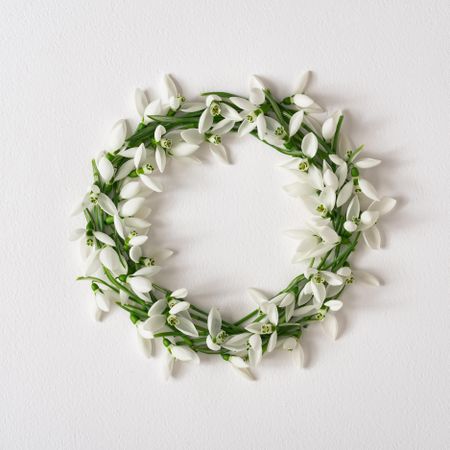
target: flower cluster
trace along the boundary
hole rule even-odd
[[[338,322],[335,313],[344,306],[342,295],[346,287],[357,280],[374,286],[380,284],[373,275],[353,269],[349,260],[361,237],[370,248],[379,249],[381,244],[378,220],[394,208],[396,200],[380,196],[365,174],[368,170],[380,164],[379,160],[361,156],[363,147],[354,147],[343,132],[343,116],[340,111],[328,115],[305,91],[309,76],[307,72],[300,79],[294,93],[279,101],[258,77],[251,77],[248,98],[223,91],[204,93],[202,101],[187,101],[170,76],[164,76],[162,98],[149,101],[144,91],[136,89],[135,102],[141,122],[130,136],[124,119],[114,125],[100,153],[92,162],[93,180],[82,200],[75,208],[74,214],[84,214],[86,225],[73,232],[71,238],[79,241],[84,264],[84,275],[78,278],[90,281],[94,297],[92,304],[95,318],[99,320],[115,304],[127,312],[136,328],[138,341],[146,356],[151,357],[154,340],[161,340],[166,350],[165,374],[169,376],[176,361],[199,363],[199,353],[219,355],[242,375],[252,379],[251,369],[257,367],[264,356],[278,348],[291,352],[297,366],[303,366],[304,354],[301,344],[302,333],[308,325],[319,322],[326,333],[334,339],[338,333]],[[299,274],[282,290],[269,297],[253,287],[247,292],[256,305],[254,310],[236,322],[225,321],[216,307],[206,311],[190,303],[187,289],[170,290],[159,285],[156,279],[165,261],[174,253],[170,249],[151,248],[150,229],[151,197],[163,191],[162,176],[170,160],[199,163],[202,148],[206,148],[222,162],[229,161],[225,140],[229,133],[253,136],[287,157],[287,161],[281,167],[294,175],[294,181],[283,188],[288,194],[302,201],[311,214],[303,227],[285,232],[298,243],[292,262],[300,265]]]

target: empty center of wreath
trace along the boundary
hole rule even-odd
[[[295,275],[295,266],[285,264],[292,256],[292,243],[283,237],[280,232],[297,224],[301,209],[296,201],[285,196],[280,188],[285,179],[283,172],[276,166],[284,160],[264,144],[255,143],[249,138],[245,140],[233,139],[230,143],[230,158],[233,164],[219,168],[212,157],[206,158],[201,165],[175,163],[166,172],[166,181],[171,193],[152,197],[151,202],[154,206],[155,219],[149,233],[153,239],[164,247],[178,249],[171,262],[171,271],[161,271],[160,278],[167,285],[189,286],[191,294],[196,296],[198,302],[205,305],[212,304],[237,317],[249,307],[246,292],[249,282],[269,291],[274,285],[283,285]],[[255,170],[255,161],[258,161],[258,170]]]

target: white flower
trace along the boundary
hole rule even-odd
[[[252,334],[248,341],[248,357],[249,363],[251,367],[257,367],[262,359],[262,342],[260,334]]]
[[[224,119],[217,123],[207,132],[202,133],[195,129],[189,129],[181,132],[181,136],[187,143],[199,146],[204,143],[207,143],[210,151],[223,162],[228,163],[228,157],[226,149],[222,142],[222,137],[230,131],[234,127],[234,122],[228,119]]]
[[[163,78],[163,98],[166,104],[168,104],[172,110],[177,111],[180,107],[185,101],[184,97],[179,90],[170,76],[170,75],[166,74]]]
[[[325,334],[329,336],[332,340],[336,340],[337,337],[339,332],[339,325],[338,321],[336,317],[333,313],[329,312],[325,315],[325,316],[321,323],[322,330],[323,330]]]
[[[206,339],[206,343],[209,349],[216,351],[220,350],[221,346],[224,342],[228,336],[226,332],[222,328],[222,321],[220,313],[217,309],[213,307],[210,311],[208,315],[207,324],[209,334]]]
[[[153,353],[153,345],[152,343],[153,339],[149,337],[150,338],[144,338],[142,334],[139,330],[139,328],[136,328],[137,332],[137,337],[138,345],[145,357],[150,358],[152,357]]]
[[[238,356],[230,356],[228,360],[231,364],[232,367],[235,371],[237,373],[248,380],[253,380],[255,379],[252,373],[249,368],[249,364],[242,358]]]
[[[142,89],[136,88],[135,91],[134,96],[135,106],[138,113],[142,118],[145,114],[145,110],[149,103],[147,97],[145,93]]]
[[[341,238],[332,227],[330,219],[314,218],[308,221],[305,228],[298,230],[290,230],[285,233],[290,237],[299,240],[299,244],[295,255],[293,259],[293,263],[298,263],[308,259],[319,257],[324,255],[333,248],[340,242]]]
[[[196,364],[200,362],[198,354],[189,347],[185,345],[177,345],[173,344],[167,347],[167,351],[165,356],[164,369],[164,375],[165,379],[169,379],[172,373],[175,361],[188,362],[192,362]]]
[[[314,302],[317,306],[321,306],[326,297],[326,291],[325,282],[329,285],[334,285],[338,286],[343,284],[342,278],[338,275],[332,272],[328,271],[319,271],[314,268],[309,268],[305,270],[304,275],[308,281],[305,285],[302,291],[304,295],[313,294]]]
[[[345,229],[349,232],[361,231],[364,239],[369,248],[375,249],[379,249],[381,245],[381,237],[378,229],[376,225],[379,217],[388,213],[396,206],[396,199],[385,197],[379,201],[372,202],[369,206],[367,210],[361,213],[359,200],[356,195],[349,204],[347,209],[346,218],[347,219],[344,225]]]
[[[172,293],[172,298],[168,301],[169,310],[169,314],[167,318],[167,322],[170,326],[174,327],[178,330],[187,335],[193,337],[198,337],[198,332],[192,320],[188,311],[190,307],[190,303],[186,301],[179,301],[176,296],[174,299],[175,294],[179,295],[176,291]]]
[[[233,127],[235,122],[238,122],[242,120],[242,118],[236,110],[230,106],[225,103],[221,102],[221,98],[216,95],[208,95],[206,98],[206,107],[199,119],[199,123],[198,128],[199,133],[203,134],[209,130],[212,126],[215,117],[222,117],[233,124],[231,128]]]
[[[250,88],[249,100],[239,97],[231,97],[230,101],[235,105],[242,109],[241,116],[243,120],[238,130],[238,135],[241,136],[248,134],[256,128],[259,139],[263,140],[266,133],[267,126],[266,119],[260,106],[265,102],[265,95],[263,89],[258,87]]]
[[[119,120],[112,128],[104,146],[105,150],[110,152],[115,151],[122,147],[125,141],[127,132],[127,126],[125,120]]]
[[[163,314],[167,308],[167,303],[166,299],[157,300],[149,309],[148,314],[149,318],[143,322],[139,322],[137,325],[138,330],[142,337],[146,339],[153,339],[155,334],[162,331],[164,329],[166,322],[166,314]]]
[[[294,363],[297,368],[304,368],[305,357],[303,349],[300,344],[299,340],[293,337],[289,337],[284,340],[282,347],[285,350],[291,352]]]

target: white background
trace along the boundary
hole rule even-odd
[[[249,1],[24,2],[2,0],[0,40],[1,215],[0,440],[1,448],[84,449],[140,448],[171,449],[405,448],[434,449],[448,448],[449,313],[448,264],[449,71],[448,46],[449,7],[446,1],[361,2]],[[179,366],[172,381],[162,381],[160,361],[143,359],[136,346],[134,330],[125,314],[115,309],[101,324],[92,322],[89,307],[92,298],[88,285],[73,281],[79,270],[77,246],[67,242],[68,231],[82,222],[67,218],[72,205],[84,192],[90,180],[89,159],[99,151],[110,127],[118,118],[136,118],[132,98],[135,87],[147,88],[152,100],[157,95],[161,74],[168,72],[174,75],[188,97],[213,88],[246,93],[248,74],[259,73],[279,96],[288,94],[303,69],[315,71],[309,92],[321,104],[346,111],[346,126],[356,144],[366,143],[367,155],[383,159],[383,164],[370,175],[382,194],[397,197],[400,207],[381,222],[384,249],[357,255],[357,264],[384,280],[381,289],[351,287],[339,319],[343,327],[339,341],[332,342],[318,329],[307,330],[304,343],[308,358],[306,370],[295,370],[287,353],[267,358],[257,373],[257,383],[240,378],[220,359],[207,359],[199,366]],[[225,316],[237,318],[252,308],[244,289],[252,285],[274,293],[299,270],[289,263],[294,247],[280,232],[301,225],[304,216],[298,202],[283,195],[281,188],[288,178],[276,165],[284,159],[250,137],[229,140],[233,164],[225,167],[203,152],[201,167],[173,166],[165,183],[167,189],[154,204],[152,239],[177,251],[160,280],[170,287],[189,287],[192,299],[204,307],[217,305]]]

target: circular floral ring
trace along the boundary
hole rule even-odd
[[[349,259],[361,237],[370,248],[380,248],[380,235],[376,225],[380,217],[390,211],[397,202],[391,198],[380,198],[376,190],[361,172],[379,164],[379,160],[359,157],[363,147],[353,147],[342,131],[343,115],[337,112],[320,120],[323,110],[312,98],[304,93],[309,74],[304,73],[294,93],[279,102],[257,77],[251,77],[248,98],[226,92],[205,92],[202,102],[187,102],[169,75],[164,77],[164,95],[149,103],[144,92],[138,89],[135,94],[136,107],[142,119],[134,133],[127,137],[126,121],[122,120],[115,124],[102,152],[92,163],[93,183],[74,213],[84,213],[87,225],[73,233],[72,239],[80,239],[86,273],[78,279],[89,280],[95,297],[95,318],[109,311],[113,302],[128,313],[137,330],[139,341],[146,355],[152,355],[152,340],[161,339],[166,349],[165,374],[170,375],[175,360],[199,362],[198,353],[220,356],[241,374],[252,378],[250,369],[257,366],[265,354],[280,348],[291,351],[298,366],[302,366],[304,357],[300,342],[303,331],[312,323],[319,322],[330,337],[337,338],[338,324],[334,313],[343,306],[342,295],[347,285],[357,280],[374,285],[380,284],[373,275],[352,269]],[[302,229],[288,231],[288,235],[298,242],[293,263],[302,263],[307,267],[284,288],[269,298],[256,289],[249,289],[249,295],[256,303],[256,308],[237,322],[224,321],[215,306],[207,311],[191,303],[186,288],[171,290],[156,284],[155,279],[163,262],[174,253],[164,248],[147,254],[142,247],[148,240],[149,194],[164,190],[159,180],[169,159],[199,161],[195,154],[204,144],[223,162],[229,161],[223,141],[228,133],[252,135],[286,156],[287,162],[282,166],[295,176],[295,181],[284,188],[287,193],[304,201],[312,215]]]

